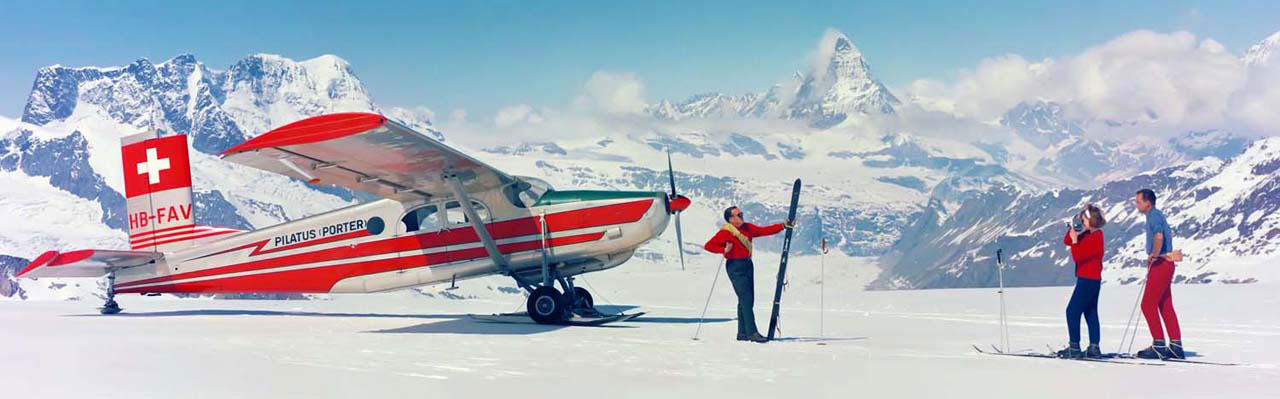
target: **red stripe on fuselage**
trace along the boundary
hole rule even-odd
[[[313,251],[177,274],[118,284],[117,288],[129,287],[138,285],[289,266],[415,250],[480,242],[473,228],[464,227],[436,232],[429,232]],[[643,200],[556,213],[547,215],[548,230],[553,232],[633,222],[638,221],[652,204],[653,200]],[[486,224],[487,229],[494,240],[539,234],[538,216]],[[280,247],[260,252],[267,240],[219,252],[224,253],[253,247],[257,247],[250,256],[319,244],[318,240],[296,244],[292,248]]]
[[[137,233],[130,236],[131,239],[138,239],[142,237],[147,235],[170,231],[179,229],[192,228],[197,226],[194,224],[188,224],[190,225],[179,226],[160,229],[150,231],[146,231]]]
[[[201,226],[191,230],[171,233],[138,239],[131,240],[131,245],[135,246],[160,240],[172,239],[179,241],[186,239],[193,239],[190,236],[202,235],[215,232],[219,234],[237,233],[242,231],[230,229],[218,229]]]
[[[231,230],[224,231],[219,231],[188,236],[180,238],[155,242],[141,245],[133,245],[131,249],[140,249],[170,243],[184,241],[188,241],[208,237],[226,234],[238,232]]]
[[[272,272],[244,276],[228,277],[195,282],[176,283],[157,286],[117,289],[116,293],[228,293],[251,292],[290,293],[319,293],[330,292],[335,284],[343,279],[390,271],[484,258],[488,256],[485,248],[470,248],[461,250],[386,259],[365,261],[295,270]],[[547,246],[555,247],[595,241],[603,237],[603,232],[592,233],[551,239]],[[540,240],[498,245],[499,252],[506,254],[534,250],[541,247]]]

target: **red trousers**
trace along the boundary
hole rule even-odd
[[[1172,341],[1180,341],[1181,337],[1179,325],[1172,301],[1171,286],[1175,268],[1175,264],[1160,257],[1149,268],[1147,280],[1141,302],[1142,312],[1148,324],[1153,340],[1165,340],[1164,329],[1168,329],[1168,338]],[[1162,318],[1164,324],[1163,329],[1161,323]]]

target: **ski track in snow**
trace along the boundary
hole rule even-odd
[[[973,352],[971,345],[986,347],[998,341],[996,289],[900,291],[850,291],[855,273],[840,273],[829,261],[822,335],[813,257],[796,257],[789,269],[797,271],[783,297],[782,336],[795,338],[763,345],[734,342],[733,295],[726,281],[719,281],[698,342],[692,339],[710,280],[710,262],[698,262],[686,273],[667,266],[642,263],[587,277],[601,297],[623,301],[603,304],[649,313],[633,321],[596,328],[477,323],[464,315],[510,311],[523,306],[523,296],[492,290],[493,285],[510,285],[499,279],[480,279],[457,290],[476,299],[456,300],[430,294],[432,289],[369,295],[339,295],[316,301],[232,301],[121,296],[126,313],[108,318],[96,314],[97,301],[0,301],[0,339],[9,342],[3,357],[20,360],[0,366],[0,379],[15,397],[126,393],[133,398],[178,395],[208,397],[346,397],[425,392],[486,397],[522,392],[534,396],[600,397],[789,396],[818,397],[879,396],[900,397],[1076,397],[1081,389],[1104,390],[1118,397],[1143,397],[1158,382],[1162,397],[1269,397],[1280,385],[1280,315],[1273,310],[1280,302],[1266,284],[1173,287],[1188,349],[1201,355],[1196,360],[1245,363],[1237,367],[1178,364],[1150,367],[988,356]],[[1061,316],[1071,287],[1008,288],[1011,349],[1040,351],[1067,341]],[[1138,287],[1106,285],[1102,295],[1103,350],[1115,352]],[[757,271],[757,298],[771,297],[774,272],[762,260]],[[767,323],[768,303],[757,299],[757,324]],[[1135,351],[1148,341],[1145,323],[1140,323]]]

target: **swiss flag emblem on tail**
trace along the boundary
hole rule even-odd
[[[122,155],[126,198],[178,188],[191,187],[191,180],[186,135],[175,135],[161,138],[149,139],[127,144],[122,147]]]
[[[161,252],[178,250],[191,247],[195,239],[208,232],[194,224],[190,166],[186,135],[177,135],[157,138],[155,132],[122,137],[122,160],[131,247],[136,250],[148,250]]]

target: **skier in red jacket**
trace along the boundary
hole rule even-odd
[[[724,210],[724,218],[727,223],[703,246],[708,252],[725,254],[726,262],[726,271],[738,298],[738,321],[737,340],[763,343],[769,340],[760,334],[755,323],[753,308],[754,304],[754,268],[751,258],[753,253],[752,238],[771,235],[781,232],[787,224],[776,224],[762,227],[745,222],[743,214],[739,208],[735,206]],[[787,223],[794,226],[794,220]]]
[[[1102,261],[1104,256],[1105,239],[1101,228],[1107,223],[1101,210],[1092,204],[1088,204],[1075,218],[1077,222],[1069,226],[1063,240],[1064,244],[1070,248],[1071,255],[1076,265],[1075,274],[1077,278],[1076,285],[1066,310],[1066,315],[1070,340],[1068,348],[1059,351],[1058,356],[1066,358],[1101,358],[1102,354],[1099,347],[1100,339],[1100,327],[1097,308],[1101,284]],[[1086,350],[1080,351],[1080,319],[1083,314],[1088,326],[1090,343]]]

